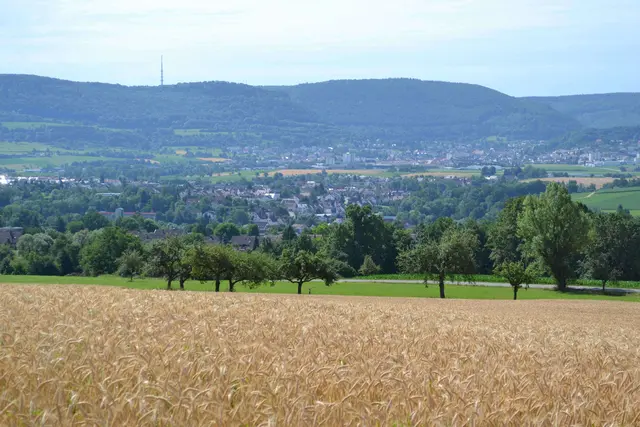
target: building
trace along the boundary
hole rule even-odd
[[[349,152],[343,155],[343,164],[351,164],[355,163],[355,155]]]
[[[236,236],[232,237],[230,244],[237,250],[245,252],[248,251],[252,251],[258,248],[259,242],[258,237],[254,236],[247,236],[244,235],[240,236]]]

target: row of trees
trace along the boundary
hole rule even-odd
[[[167,279],[169,289],[173,280],[179,280],[182,289],[185,277],[206,281],[215,281],[217,291],[222,280],[228,280],[230,291],[239,282],[254,286],[270,281],[287,280],[297,283],[299,294],[305,282],[321,278],[330,285],[342,274],[354,270],[353,265],[360,265],[359,274],[369,275],[396,266],[400,271],[424,275],[425,282],[433,280],[439,284],[441,298],[445,298],[445,284],[447,280],[457,280],[460,276],[471,282],[485,259],[493,272],[503,277],[512,285],[515,299],[521,286],[533,283],[539,276],[546,275],[554,278],[560,291],[566,291],[570,280],[580,276],[601,280],[604,292],[607,283],[625,279],[637,279],[640,274],[640,221],[623,212],[611,214],[592,214],[583,205],[573,202],[565,186],[552,183],[543,195],[512,199],[485,234],[469,224],[459,224],[445,217],[419,230],[416,236],[403,236],[366,208],[351,207],[347,222],[330,230],[323,242],[313,241],[307,236],[290,236],[281,244],[280,249],[262,247],[260,251],[249,253],[236,252],[225,246],[194,246],[189,249],[178,239],[163,241],[153,246],[150,258],[151,271],[159,272]]]
[[[256,286],[277,280],[288,280],[296,283],[301,293],[303,283],[320,278],[330,285],[339,277],[405,272],[417,274],[439,283],[441,296],[445,297],[445,282],[461,276],[471,281],[474,274],[497,274],[506,278],[514,287],[514,298],[522,285],[534,282],[538,276],[553,276],[561,292],[565,290],[572,279],[580,277],[600,280],[603,287],[618,280],[640,280],[640,221],[623,211],[611,214],[589,212],[583,205],[573,202],[566,188],[551,182],[543,195],[512,198],[493,223],[459,222],[444,217],[409,231],[386,222],[366,206],[349,205],[344,223],[316,227],[312,232],[298,236],[292,228],[285,229],[280,241],[264,240],[255,252],[239,252],[226,245],[211,245],[202,234],[192,233],[147,244],[123,227],[116,225],[93,229],[100,220],[96,214],[83,217],[83,229],[74,233],[53,230],[21,236],[16,247],[0,246],[0,274],[60,275],[77,274],[91,275],[116,274],[131,277],[142,274],[165,278],[170,289],[176,281],[182,289],[187,280],[213,281],[217,291],[225,281],[232,291],[238,283]]]

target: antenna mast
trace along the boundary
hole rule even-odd
[[[161,86],[164,86],[164,77],[163,60],[163,56],[161,56]]]

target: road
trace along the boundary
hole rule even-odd
[[[418,280],[394,280],[390,279],[380,280],[352,279],[342,279],[338,282],[359,283],[374,283],[421,284],[425,282]],[[477,282],[471,283],[461,282],[454,285],[467,286],[501,287],[509,288],[512,286],[507,283]],[[611,288],[607,287],[605,291],[613,293],[640,293],[640,289],[622,288]],[[555,285],[541,284],[531,284],[530,288],[551,290],[555,289]],[[598,287],[580,286],[570,286],[571,289],[578,290],[598,290]],[[429,284],[437,285],[437,282],[430,281]],[[451,284],[448,281],[447,284]]]

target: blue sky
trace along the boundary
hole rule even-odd
[[[0,0],[0,73],[35,74],[81,81],[99,81],[132,85],[153,85],[159,83],[159,56],[165,55],[165,83],[211,80],[222,80],[256,84],[291,84],[343,78],[408,77],[482,84],[515,96],[616,92],[640,92],[640,0],[303,0]]]

